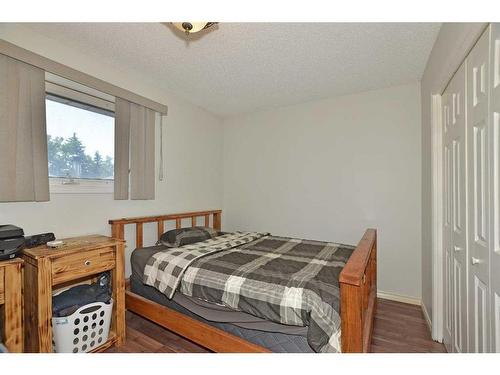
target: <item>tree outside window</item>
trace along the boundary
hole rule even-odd
[[[70,104],[55,102],[47,99],[47,133],[49,177],[84,179],[97,179],[112,180],[114,176],[114,161],[112,155],[114,155],[114,120],[112,116],[76,107]]]
[[[48,135],[48,148],[49,170],[49,176],[54,177],[88,178],[107,179],[113,179],[114,171],[113,159],[108,156],[104,157],[96,150],[93,156],[86,154],[84,146],[75,132],[72,137],[66,138]]]

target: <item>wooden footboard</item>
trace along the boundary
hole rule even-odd
[[[374,316],[376,309],[377,281],[377,233],[375,229],[368,229],[359,243],[340,275],[341,313],[341,324],[342,328],[341,337],[341,342],[342,352],[368,352],[370,347],[373,325]]]
[[[342,352],[369,352],[374,315],[376,308],[376,260],[377,242],[375,229],[368,229],[359,243],[340,275],[341,315],[342,326],[341,339]],[[267,349],[246,341],[240,338],[184,315],[154,302],[148,300],[128,290],[126,294],[126,308],[159,324],[164,327],[205,347],[218,352],[267,352]],[[124,226],[131,224],[136,226],[136,242],[134,247],[143,247],[143,223],[157,223],[158,239],[164,231],[164,221],[175,221],[176,228],[181,228],[184,220],[188,220],[190,226],[196,226],[198,219],[202,219],[204,226],[213,228],[217,230],[221,230],[221,210],[203,211],[145,217],[123,218],[109,221],[112,227],[112,236],[124,240]]]

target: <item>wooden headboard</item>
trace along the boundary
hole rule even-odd
[[[222,210],[209,210],[207,211],[202,211],[190,212],[171,214],[151,216],[135,217],[116,219],[108,220],[112,227],[112,237],[123,240],[124,238],[124,229],[125,225],[134,224],[136,225],[136,240],[135,247],[138,248],[143,246],[143,224],[155,222],[157,223],[157,235],[159,239],[164,232],[164,223],[167,221],[175,221],[177,230],[182,227],[182,219],[191,218],[191,226],[193,227],[198,225],[197,218],[204,218],[203,226],[207,227],[211,227],[219,231],[221,230],[221,216]],[[212,215],[212,220],[209,219]]]

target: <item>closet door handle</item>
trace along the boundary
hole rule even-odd
[[[455,252],[459,252],[463,250],[463,248],[458,246],[454,246],[454,250]]]
[[[476,265],[482,262],[481,261],[479,258],[471,257],[471,261],[472,265]]]

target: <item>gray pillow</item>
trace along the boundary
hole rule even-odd
[[[191,227],[187,228],[176,229],[170,230],[162,234],[157,244],[162,244],[169,247],[177,247],[204,241],[208,239],[216,237],[219,233],[217,231],[211,228],[205,227]]]

